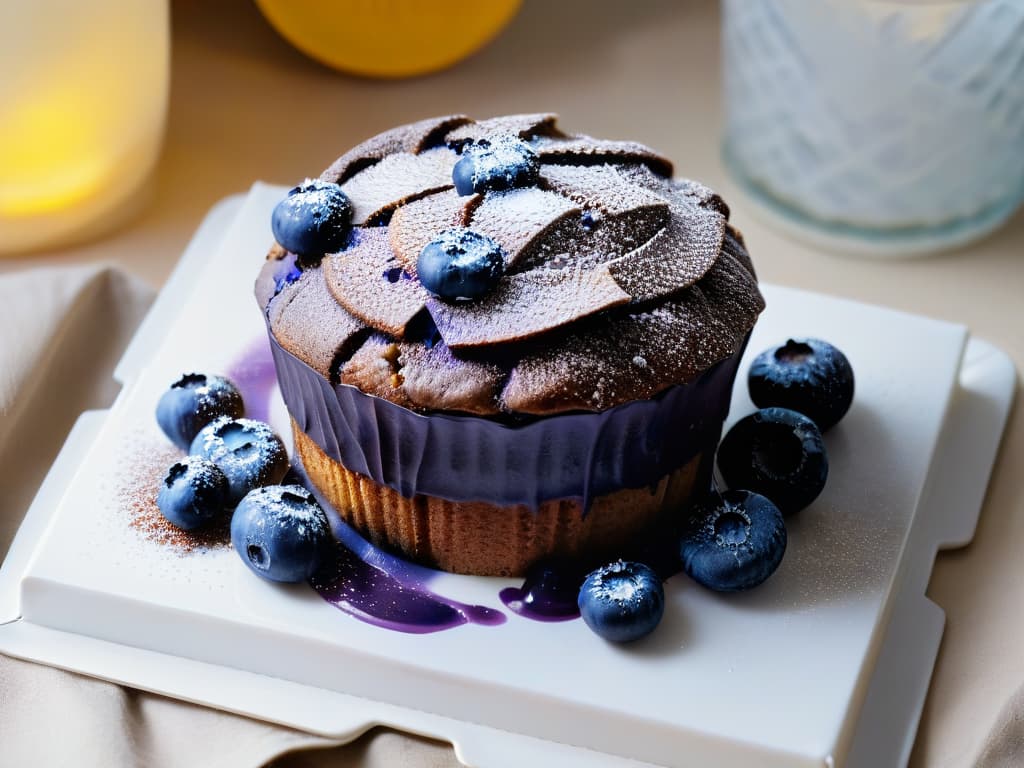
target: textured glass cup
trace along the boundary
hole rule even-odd
[[[724,0],[723,38],[726,120],[723,156],[731,173],[773,219],[800,235],[849,251],[876,256],[921,253],[960,245],[995,229],[1011,215],[1024,198],[1024,0],[888,0]]]
[[[18,0],[0,3],[0,141],[0,254],[49,247],[98,234],[133,211],[157,159],[164,129],[169,83],[169,13],[168,0]]]

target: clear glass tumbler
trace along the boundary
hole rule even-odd
[[[1024,0],[724,0],[723,36],[726,121],[723,156],[731,173],[771,217],[791,231],[825,244],[868,255],[906,255],[955,247],[985,234],[1003,223],[1024,200]]]
[[[134,209],[158,156],[164,130],[169,84],[169,0],[12,0],[0,3],[0,133],[0,254],[54,246],[99,233]]]

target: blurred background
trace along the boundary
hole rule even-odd
[[[1024,11],[1019,0],[924,3],[856,2],[874,13],[803,12],[795,0],[726,2],[724,10],[715,2],[513,2],[484,3],[476,23],[437,24],[442,17],[411,1],[282,2],[138,0],[128,15],[118,0],[101,0],[78,18],[65,12],[64,37],[97,45],[107,61],[90,77],[70,44],[19,52],[22,73],[33,59],[52,65],[56,50],[69,50],[59,81],[71,70],[83,81],[76,98],[29,123],[31,153],[19,148],[14,117],[26,114],[14,78],[4,87],[5,154],[20,159],[0,166],[0,250],[10,253],[0,269],[106,259],[159,286],[202,217],[215,202],[260,180],[288,184],[317,173],[348,147],[386,128],[430,115],[458,112],[481,116],[522,111],[558,111],[565,129],[644,142],[675,158],[677,171],[723,191],[751,245],[764,278],[864,299],[859,284],[869,280],[874,301],[926,312],[928,291],[958,280],[964,292],[1020,260],[1006,244],[1021,241],[1022,216],[1012,215],[1024,189]],[[112,171],[87,200],[42,199],[43,216],[26,215],[34,154],[66,185],[74,181],[68,174],[89,130],[110,133]],[[942,253],[942,267],[903,261],[881,269],[830,254],[900,255],[904,252]],[[1013,299],[1022,282],[995,280],[984,284],[998,294],[949,319],[966,322]],[[52,7],[73,4],[49,0],[31,6],[40,34],[58,39]],[[5,9],[8,30],[24,24],[25,10]],[[956,247],[1008,220],[993,238]],[[963,22],[955,15],[973,6],[986,8]],[[316,60],[338,67],[383,77],[348,75]],[[365,30],[387,31],[368,46]],[[92,216],[82,227],[60,219]],[[934,64],[933,50],[954,52]],[[332,29],[317,13],[340,19]],[[473,16],[454,7],[449,18]]]

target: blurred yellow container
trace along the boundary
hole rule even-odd
[[[36,0],[0,3],[0,65],[5,73],[0,80],[0,254],[57,246],[97,235],[113,226],[139,207],[139,201],[158,157],[164,129],[169,83],[169,12],[167,0]]]
[[[257,4],[265,16],[284,38],[309,56],[331,67],[347,72],[371,77],[394,78],[426,74],[446,68],[477,51],[494,38],[514,18],[522,0],[450,0],[442,5],[421,0],[257,0]]]

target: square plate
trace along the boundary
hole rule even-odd
[[[47,479],[0,573],[0,651],[322,733],[350,738],[379,722],[449,740],[469,765],[520,765],[527,761],[617,765],[647,763],[669,766],[800,766],[893,764],[906,759],[941,635],[943,614],[923,596],[937,547],[970,540],[1012,395],[1015,375],[1006,356],[951,324],[775,286],[763,286],[769,307],[755,329],[741,373],[754,352],[794,334],[826,337],[846,352],[857,373],[857,399],[844,421],[826,435],[831,471],[827,489],[812,506],[790,520],[788,553],[775,577],[749,594],[718,596],[677,575],[666,583],[666,616],[654,635],[625,648],[603,643],[580,621],[540,624],[510,613],[502,626],[468,625],[420,636],[385,630],[338,611],[306,586],[281,587],[254,578],[229,548],[185,555],[143,538],[128,523],[117,486],[132,465],[125,455],[162,440],[153,418],[154,405],[168,383],[187,370],[234,371],[265,347],[265,328],[250,289],[271,236],[268,215],[284,189],[257,184],[243,202],[225,203],[210,215],[115,373],[125,387],[110,411],[84,415]],[[504,611],[497,593],[512,580],[437,574],[429,588],[447,597]],[[732,402],[732,420],[752,410],[741,377]],[[284,433],[288,418],[275,392],[267,418]]]

